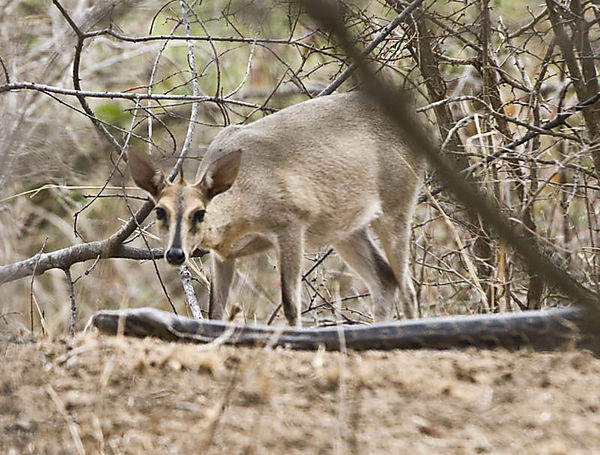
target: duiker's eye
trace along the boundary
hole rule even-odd
[[[165,209],[164,209],[161,207],[156,207],[155,210],[155,212],[157,219],[162,221],[166,219],[166,214],[167,216]]]
[[[202,222],[204,218],[205,212],[205,210],[201,209],[196,211],[195,211],[193,215],[193,222],[198,223]]]

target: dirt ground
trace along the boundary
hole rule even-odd
[[[0,333],[0,454],[122,453],[339,454],[524,453],[557,454],[600,453],[600,360],[585,352],[545,353],[490,351],[409,351],[350,353],[302,352],[191,345],[86,334],[71,340],[44,340],[20,344]]]

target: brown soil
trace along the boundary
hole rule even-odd
[[[550,353],[471,351],[457,352],[408,351],[353,353],[302,352],[190,345],[87,334],[72,341],[43,341],[20,345],[5,338],[0,344],[0,454],[42,453],[187,453],[268,454],[359,453],[363,454],[436,453],[538,453],[543,454],[600,453],[600,360],[585,352]]]

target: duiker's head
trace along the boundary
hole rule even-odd
[[[226,154],[209,164],[198,181],[192,184],[188,183],[181,177],[177,179],[175,183],[171,183],[166,179],[162,170],[155,165],[145,153],[139,151],[131,150],[128,155],[130,172],[136,184],[147,192],[156,204],[155,211],[165,250],[165,258],[169,264],[176,266],[183,264],[195,249],[199,247],[202,239],[203,225],[207,207],[212,198],[230,188],[238,174],[241,158],[241,150]]]

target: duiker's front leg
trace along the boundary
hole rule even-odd
[[[212,272],[210,292],[209,313],[209,319],[223,319],[225,311],[228,296],[232,280],[235,263],[235,259],[229,259],[221,260],[215,253],[211,253],[211,268]]]
[[[301,303],[300,292],[301,268],[304,246],[303,230],[297,229],[292,229],[278,235],[279,259],[279,263],[281,278],[282,304],[284,312],[290,326],[301,326],[301,317],[300,306]]]

